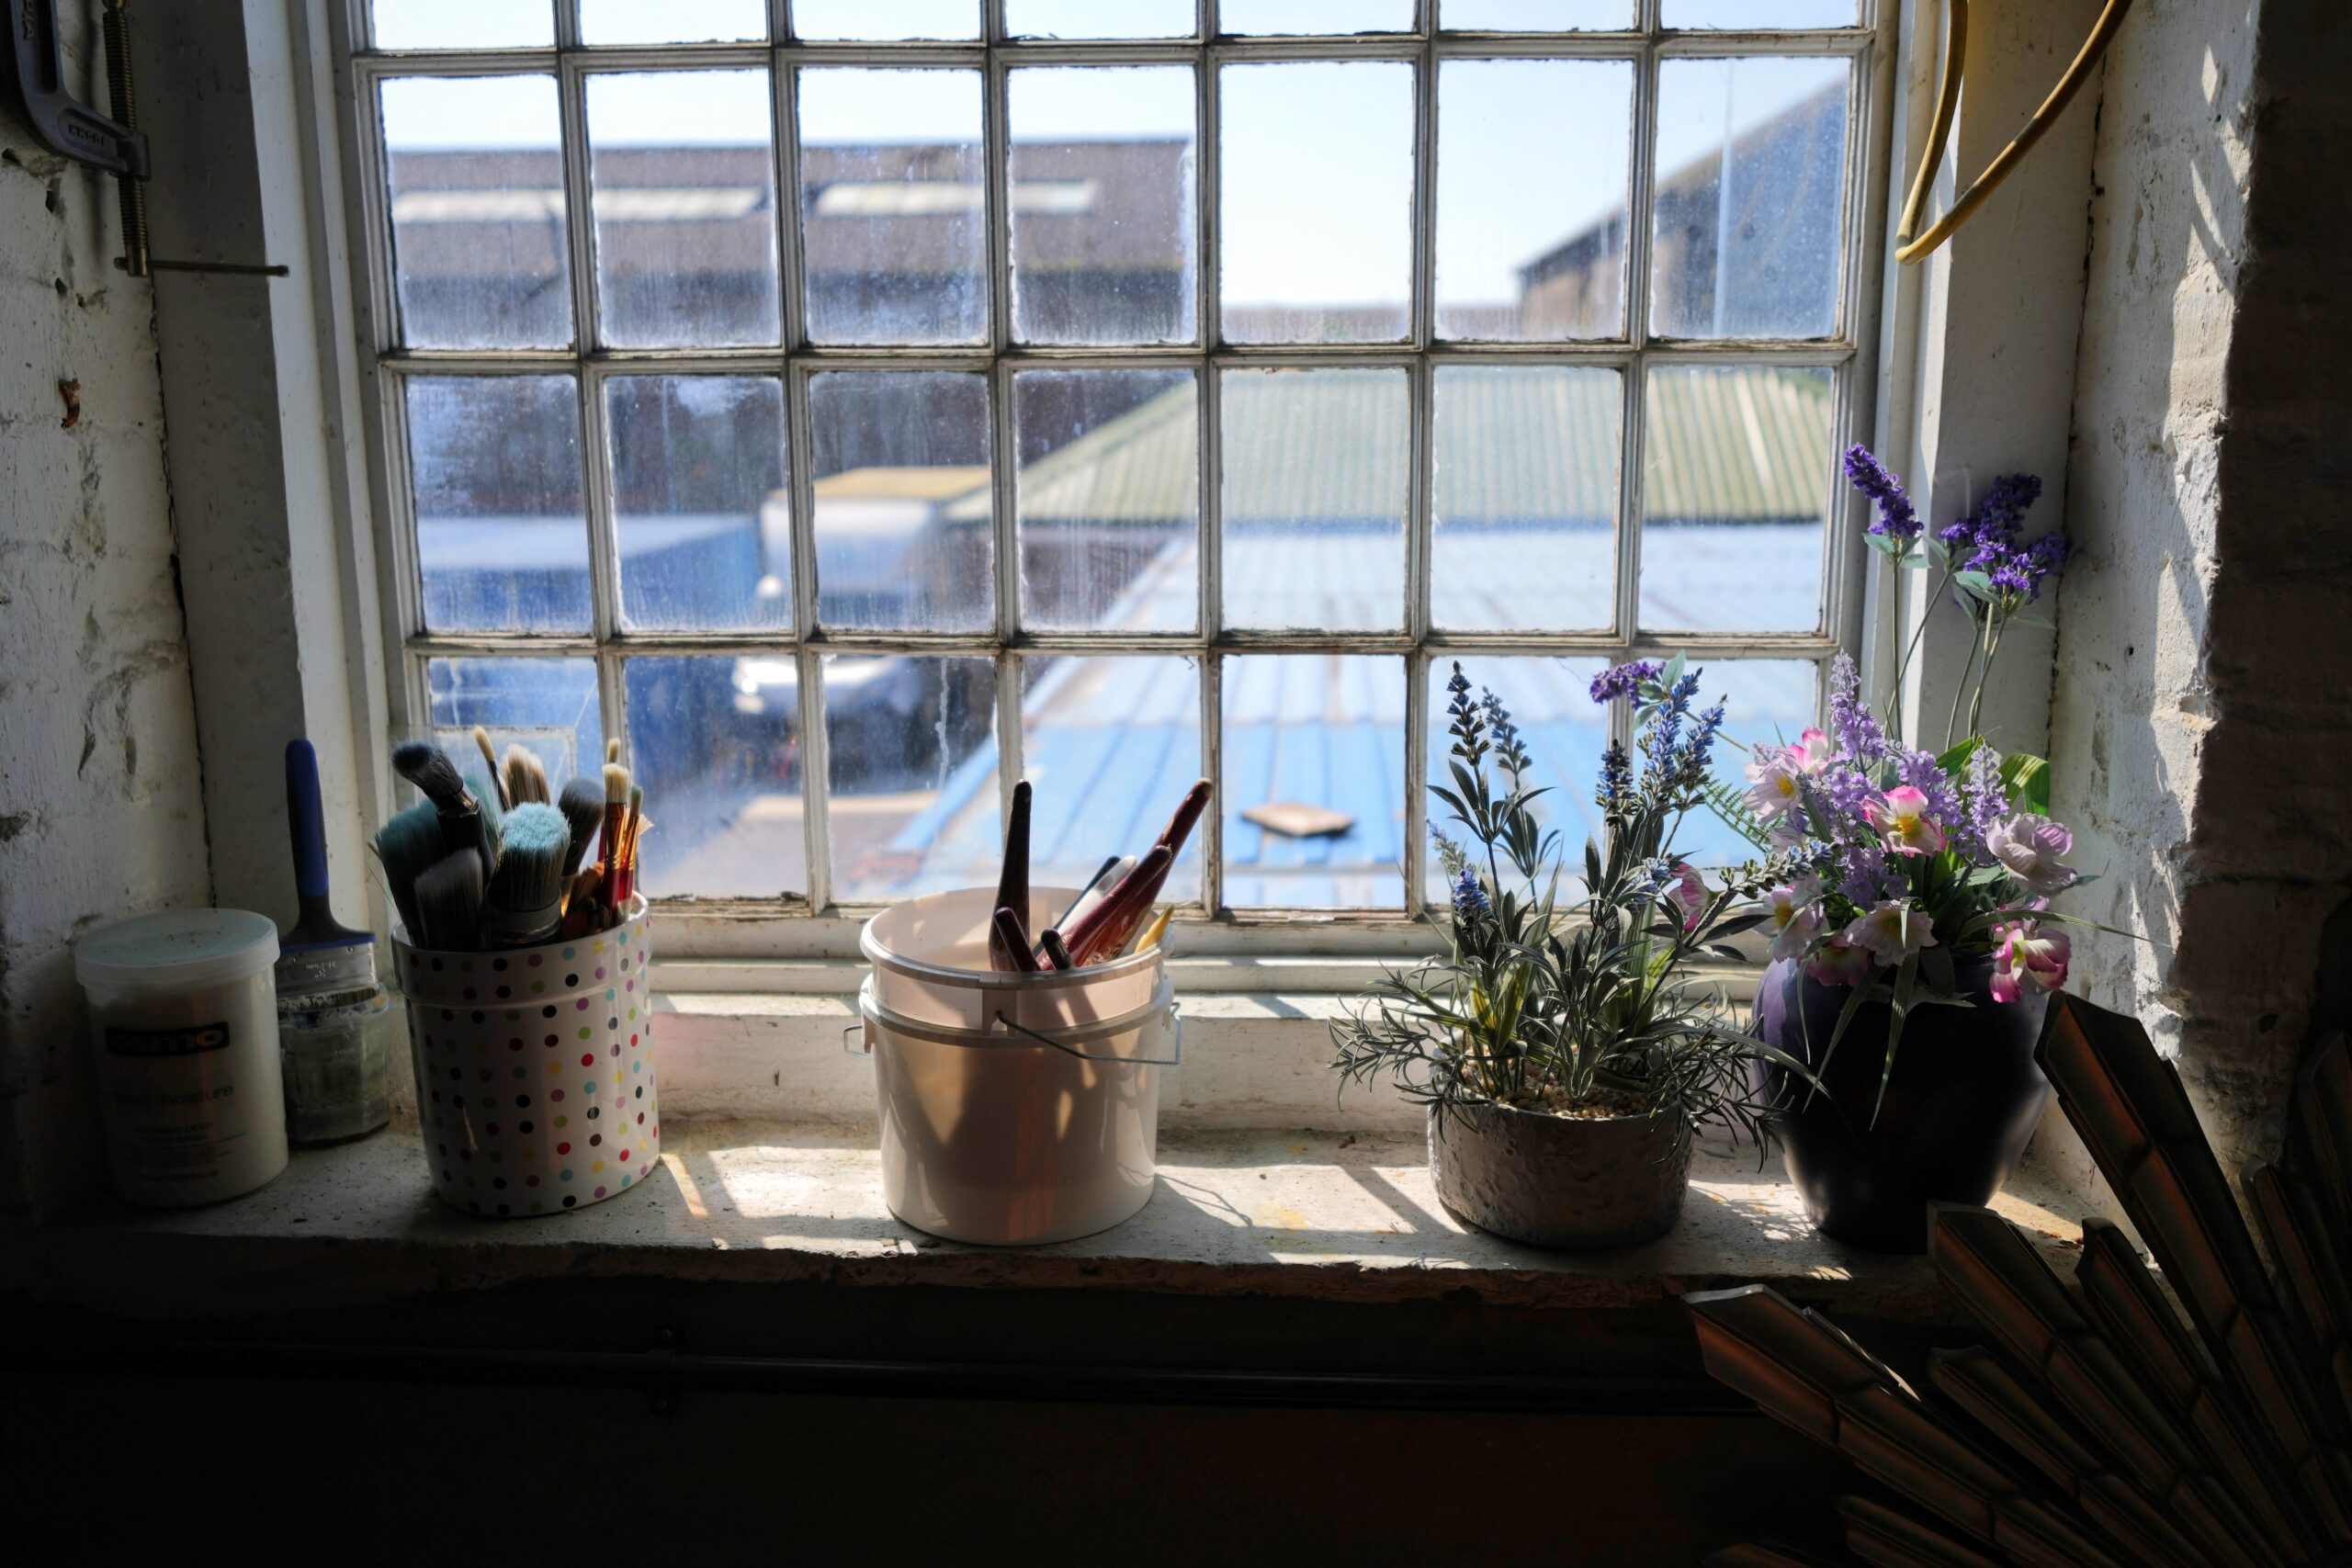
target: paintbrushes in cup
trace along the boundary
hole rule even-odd
[[[470,846],[477,851],[485,885],[495,864],[496,844],[491,823],[484,818],[481,800],[468,789],[445,750],[430,742],[408,742],[395,748],[392,760],[396,770],[433,803],[438,814],[444,836],[452,850]]]
[[[568,823],[570,840],[562,866],[567,878],[578,872],[603,822],[605,802],[601,782],[575,776],[565,784],[556,804]]]
[[[502,810],[510,809],[515,801],[504,789],[502,782],[499,760],[486,728],[478,724],[472,728],[471,736],[486,764],[492,784],[497,791]]]
[[[569,829],[561,813],[547,804],[524,803],[506,817],[501,856],[486,890],[482,929],[485,947],[521,947],[554,939],[561,924],[565,887],[561,863],[569,843]]]
[[[430,951],[462,952],[478,949],[484,892],[481,858],[473,848],[453,850],[417,878],[413,888],[419,925],[415,931],[415,945]]]
[[[551,798],[545,766],[535,753],[518,744],[507,748],[503,767],[503,794],[510,808],[525,804],[548,804]]]
[[[631,782],[629,769],[617,763],[607,763],[603,770],[605,802],[596,902],[607,922],[617,907],[618,877],[622,869],[621,836],[625,829]]]
[[[414,943],[421,941],[421,922],[414,892],[417,878],[448,852],[436,807],[428,799],[407,807],[391,817],[376,834],[374,848],[401,924]]]

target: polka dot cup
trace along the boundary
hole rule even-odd
[[[424,1146],[437,1195],[465,1212],[489,1216],[551,1215],[608,1199],[645,1181],[658,1158],[660,1140],[644,902],[639,899],[631,918],[615,930],[572,941],[495,953],[436,953],[413,949],[395,932],[396,979],[406,1001]]]

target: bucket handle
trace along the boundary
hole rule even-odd
[[[1182,1059],[1182,1022],[1180,1004],[1172,1000],[1169,1006],[1174,1051],[1168,1058],[1107,1055],[1087,1053],[1011,1021],[1001,1010],[995,1014],[996,1021],[1009,1031],[1080,1060],[1114,1065],[1181,1066]],[[843,1053],[854,1055],[871,1055],[871,1038],[865,1020],[861,1021],[845,1026],[842,1032]],[[858,1036],[857,1044],[852,1044],[852,1036]]]
[[[1125,1066],[1178,1066],[1182,1065],[1182,1020],[1180,1005],[1171,999],[1170,1004],[1173,1053],[1169,1058],[1108,1055],[1087,1053],[1012,1021],[1001,1009],[994,1013],[996,1021],[1011,1032],[1082,1061]]]

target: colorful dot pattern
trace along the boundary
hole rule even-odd
[[[408,1007],[424,1148],[435,1190],[443,1200],[472,1214],[509,1217],[563,1213],[614,1195],[645,1179],[659,1158],[660,1131],[653,1056],[646,916],[641,914],[613,931],[571,942],[500,953],[435,953],[395,943],[397,977]]]

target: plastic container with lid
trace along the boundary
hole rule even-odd
[[[240,910],[190,909],[132,918],[96,928],[76,942],[75,970],[88,1000],[110,1170],[119,1193],[136,1203],[179,1206],[228,1199],[260,1188],[286,1168],[288,1153],[273,972],[278,951],[277,927],[265,916]]]

